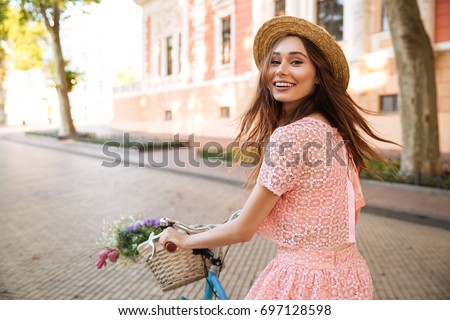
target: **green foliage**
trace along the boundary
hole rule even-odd
[[[45,47],[44,46],[47,40],[46,35],[45,28],[42,23],[31,21],[25,21],[21,20],[20,12],[17,8],[11,7],[4,22],[4,26],[8,32],[8,37],[7,44],[11,51],[11,57],[13,60],[14,68],[20,70],[29,70],[33,68],[38,68],[42,66],[42,58]]]
[[[4,25],[4,21],[7,19],[8,9],[9,11],[8,1],[6,0],[0,0],[0,41],[2,40],[6,40],[7,38],[7,29],[5,23]]]
[[[137,79],[131,67],[128,67],[118,71],[115,77],[114,85],[121,85],[133,83],[137,81]]]
[[[117,229],[116,233],[116,237],[118,249],[122,256],[128,258],[135,263],[139,254],[137,250],[138,245],[148,240],[151,233],[155,232],[156,235],[162,232],[161,230],[150,227],[139,226],[135,232],[131,232],[127,230]]]
[[[240,165],[245,166],[253,166],[257,164],[259,157],[255,150],[252,151],[251,149],[246,150],[246,154],[240,154],[240,151],[238,149],[234,149],[231,151],[225,151],[220,148],[203,148],[198,150],[198,155],[203,158],[213,160],[217,160],[222,161],[226,163],[236,162],[240,161]]]
[[[73,88],[78,82],[79,77],[83,75],[83,73],[76,70],[71,69],[69,60],[64,60],[64,64],[68,86],[68,92],[72,92]],[[47,68],[52,75],[55,76],[56,71],[56,67],[55,66],[54,61],[49,61],[47,64]]]
[[[365,162],[367,169],[362,171],[361,178],[373,178],[373,175],[378,176],[380,179],[389,181],[394,179],[395,181],[400,166],[399,162],[395,161],[391,161],[384,163],[376,159],[369,160],[365,160]]]
[[[159,228],[159,219],[152,218],[148,218],[144,220],[138,220],[136,217],[130,216],[128,217],[122,217],[118,220],[111,221],[105,220],[103,222],[103,229],[97,242],[97,244],[101,250],[99,254],[100,261],[96,263],[98,270],[107,265],[106,264],[106,260],[108,259],[112,262],[124,266],[131,266],[138,262],[139,253],[137,249],[140,243],[147,242],[152,232],[157,235],[161,232],[161,228]],[[111,253],[113,257],[110,256]]]
[[[78,78],[83,74],[79,72],[78,71],[66,69],[66,75],[68,86],[68,92],[70,92],[72,91],[74,86],[78,83]]]
[[[213,149],[209,148],[207,149],[203,148],[198,150],[198,154],[200,157],[209,159],[214,160],[218,160],[228,162],[232,162],[235,154],[235,152],[229,151],[224,151],[221,149]]]
[[[70,15],[71,10],[77,9],[80,10],[84,10],[84,6],[89,5],[93,3],[100,3],[101,0],[17,0],[20,6],[22,13],[24,19],[38,21],[43,21],[48,18],[50,24],[54,27],[55,23],[59,24],[59,21],[67,19]],[[55,12],[55,7],[57,9]],[[56,17],[58,21],[55,20]]]
[[[6,52],[4,46],[6,41],[8,37],[8,31],[5,22],[6,18],[7,20],[8,9],[9,9],[7,0],[0,0],[0,86],[5,76],[5,70],[4,63],[6,55]]]
[[[82,142],[97,144],[106,144],[114,147],[129,148],[133,148],[137,149],[141,151],[157,149],[176,148],[185,146],[186,145],[182,142],[167,141],[151,140],[149,138],[130,136],[128,140],[124,140],[123,136],[97,136],[93,133],[82,133],[70,138],[74,140]],[[51,131],[32,131],[26,132],[27,135],[38,136],[43,136],[48,137],[55,138],[59,139],[58,130]]]
[[[367,166],[367,170],[363,170],[361,173],[361,178],[366,179],[373,179],[377,178],[370,174],[371,173],[379,177],[383,181],[400,183],[411,184],[418,184],[424,186],[446,189],[450,189],[450,172],[444,172],[440,175],[435,177],[428,177],[424,176],[420,177],[420,183],[417,183],[417,178],[410,176],[402,176],[399,174],[400,166],[400,162],[393,160],[387,161],[387,164],[375,159],[367,160],[364,162]]]

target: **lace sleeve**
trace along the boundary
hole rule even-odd
[[[276,129],[271,136],[269,143],[266,146],[264,158],[258,177],[257,182],[279,196],[291,190],[294,186],[302,166],[302,146],[300,140],[301,135],[298,129],[290,126],[284,126]]]

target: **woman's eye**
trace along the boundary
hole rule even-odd
[[[280,64],[280,61],[273,60],[272,59],[271,64]]]
[[[295,60],[291,62],[292,64],[297,65],[301,64],[304,62],[299,60]]]

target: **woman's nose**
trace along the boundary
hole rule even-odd
[[[275,72],[275,75],[286,75],[288,72],[288,67],[287,69],[288,64],[284,61],[280,63],[277,68]]]

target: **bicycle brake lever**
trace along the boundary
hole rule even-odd
[[[155,254],[156,250],[155,245],[155,239],[156,241],[159,237],[160,239],[161,234],[155,235],[155,233],[153,231],[150,235],[148,240],[140,244],[137,249],[139,253],[144,254],[144,253],[148,248],[149,246],[151,249],[151,251],[148,257],[147,258],[147,262],[152,259]]]
[[[169,218],[164,217],[160,219],[160,223],[159,225],[162,229],[166,229],[165,228],[173,226],[175,224],[175,220],[173,220]]]

